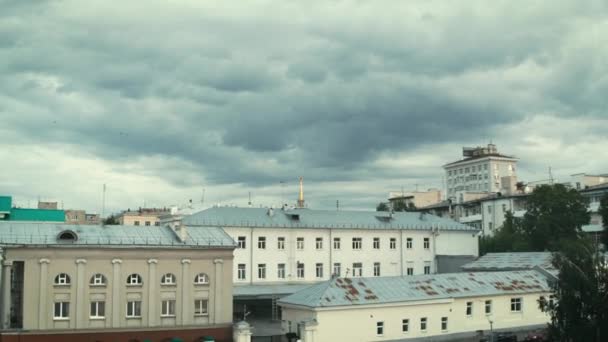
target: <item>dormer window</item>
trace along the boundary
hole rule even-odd
[[[141,286],[143,283],[142,278],[140,275],[136,274],[132,274],[127,277],[127,285],[130,286]]]
[[[176,277],[175,275],[171,273],[166,273],[168,274],[163,275],[161,279],[161,285],[175,285],[176,283]]]
[[[200,274],[197,274],[194,280],[194,284],[197,285],[205,285],[209,284],[209,278],[207,274],[203,273],[198,273]]]
[[[61,273],[56,276],[54,281],[54,285],[65,286],[66,286],[70,285],[70,278],[68,274],[64,273]]]
[[[73,242],[77,240],[77,234],[73,231],[69,230],[65,230],[58,234],[57,239],[62,242]]]

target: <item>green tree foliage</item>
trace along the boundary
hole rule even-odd
[[[553,263],[559,273],[557,281],[551,284],[554,294],[551,299],[542,298],[539,302],[541,309],[550,314],[549,334],[553,341],[584,342],[598,342],[608,340],[608,270],[605,255],[598,250],[591,241],[586,238],[579,238],[566,244],[561,244],[560,252],[554,254]]]
[[[575,239],[581,231],[582,226],[589,223],[590,219],[590,215],[587,209],[587,200],[576,190],[567,188],[561,184],[554,185],[544,185],[537,188],[534,191],[529,197],[527,203],[527,211],[522,222],[522,229],[524,236],[530,245],[530,249],[534,251],[556,250],[561,241]]]
[[[406,204],[406,202],[402,200],[397,200],[392,203],[393,210],[396,212],[412,211],[416,211],[416,206],[412,203],[410,202]]]
[[[607,249],[608,247],[608,193],[606,193],[601,199],[598,211],[601,217],[602,217],[603,225],[602,242]]]
[[[484,236],[480,238],[480,254],[483,255],[489,252],[517,252],[528,251],[530,247],[524,237],[521,219],[515,218],[510,210],[505,213],[505,221],[502,227],[491,237],[486,237]]]
[[[389,207],[386,202],[382,202],[378,204],[376,208],[376,211],[389,211]]]
[[[118,225],[119,223],[115,216],[113,214],[102,220],[103,225]]]

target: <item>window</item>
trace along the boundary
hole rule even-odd
[[[145,226],[150,226],[151,224],[151,222],[149,221],[145,221]]]
[[[376,329],[376,334],[380,336],[382,336],[384,331],[384,322],[377,322]]]
[[[333,237],[333,248],[337,250],[339,250],[341,247],[341,239],[339,237],[335,237],[334,239]]]
[[[492,207],[491,206],[487,206],[488,212],[488,214],[491,214],[492,212]]]
[[[304,248],[304,238],[302,237],[297,237],[296,244],[297,249],[299,250],[303,250]]]
[[[106,284],[106,277],[101,274],[97,273],[92,276],[90,280],[90,285],[95,286],[102,286]]]
[[[278,237],[277,242],[277,249],[280,250],[284,250],[285,248],[285,237]]]
[[[414,275],[414,268],[412,267],[407,267],[407,275],[410,276]]]
[[[297,266],[297,278],[304,278],[305,272],[304,268],[304,264],[302,263],[298,263]]]
[[[128,301],[127,304],[127,310],[126,317],[129,318],[137,318],[141,317],[141,301]]]
[[[380,249],[380,238],[376,237],[374,237],[373,240],[373,249]]]
[[[321,263],[316,263],[315,270],[316,268],[316,277],[318,278],[322,278],[323,276],[323,264]]]
[[[134,221],[134,225],[137,226],[141,225],[140,224],[140,221]]]
[[[409,319],[402,319],[402,332],[406,333],[409,332]]]
[[[375,262],[373,266],[373,275],[377,277],[379,277],[381,275],[380,270],[380,264],[379,262]]]
[[[334,263],[333,268],[333,275],[335,275],[339,277],[341,274],[341,264],[339,263]]]
[[[132,274],[127,277],[127,285],[136,286],[142,285],[143,283],[142,278],[140,275],[136,274]]]
[[[466,302],[466,315],[468,316],[472,316],[473,310],[473,302]]]
[[[352,274],[353,277],[361,277],[362,275],[362,263],[353,263],[353,267]]]
[[[175,316],[175,300],[165,300],[161,301],[161,317],[171,317]]]
[[[176,277],[175,275],[171,273],[166,273],[168,274],[164,274],[161,279],[161,285],[175,285],[176,283]]]
[[[396,238],[390,238],[390,242],[389,245],[390,249],[396,249]]]
[[[420,319],[420,329],[422,332],[426,332],[427,328],[427,319],[428,318],[424,317]]]
[[[521,312],[522,308],[522,298],[520,297],[518,298],[511,298],[511,312]]]
[[[315,245],[317,250],[319,250],[323,248],[323,238],[319,237],[318,236],[315,240]]]
[[[258,249],[266,249],[266,237],[258,237]]]
[[[194,284],[197,285],[204,285],[209,284],[209,276],[206,274],[204,273],[200,273],[196,275],[194,279]]]
[[[431,266],[427,265],[425,265],[424,268],[424,274],[431,274]]]
[[[265,279],[266,277],[266,264],[258,264],[258,279]]]
[[[54,319],[68,319],[69,317],[69,302],[55,302],[54,305]]]
[[[246,237],[244,236],[240,236],[237,238],[238,244],[238,248],[241,249],[245,249],[246,247]]]
[[[90,318],[95,319],[104,318],[105,316],[105,302],[101,301],[92,301],[90,304]]]
[[[413,247],[413,239],[411,238],[407,238],[406,241],[406,248],[408,249],[412,249]]]
[[[447,331],[448,329],[448,318],[446,317],[442,317],[441,320],[441,330],[443,331]]]
[[[160,221],[156,221],[155,224],[155,226],[160,226]]]
[[[70,278],[68,274],[64,273],[61,273],[56,276],[54,281],[54,285],[70,285]]]
[[[283,263],[279,263],[277,266],[277,277],[280,279],[284,279],[285,277],[285,264]]]
[[[208,300],[206,299],[196,299],[194,302],[194,315],[196,316],[207,315],[208,313]]]
[[[428,238],[424,238],[424,247],[425,249],[429,249],[430,247],[430,239]]]
[[[352,240],[352,249],[355,250],[360,250],[362,246],[362,238],[353,237]]]
[[[485,303],[485,314],[488,315],[492,313],[492,300],[486,300]]]
[[[488,222],[488,226],[489,230],[493,230],[493,223],[492,222]]]
[[[238,264],[237,269],[237,279],[240,280],[245,280],[246,278],[246,265],[244,264]]]

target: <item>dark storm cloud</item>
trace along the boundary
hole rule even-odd
[[[321,11],[278,4],[257,12],[243,8],[201,8],[157,3],[117,6],[71,2],[40,2],[31,7],[12,1],[0,24],[0,109],[5,127],[26,144],[59,143],[75,145],[108,161],[124,161],[143,156],[175,157],[193,165],[179,173],[170,162],[153,170],[181,187],[205,181],[218,184],[243,183],[258,187],[303,173],[313,180],[380,178],[393,173],[372,166],[381,153],[409,153],[422,146],[478,141],[545,111],[559,117],[605,115],[607,83],[601,76],[608,72],[606,49],[596,41],[607,35],[587,36],[588,31],[608,32],[601,20],[606,18],[605,8],[582,9],[576,1],[514,9],[510,2],[468,4],[461,6],[404,3],[393,8],[356,3],[328,5]]]

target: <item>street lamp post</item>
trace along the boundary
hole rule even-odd
[[[489,319],[488,319],[490,326],[490,342],[494,342],[493,327],[493,321]]]

